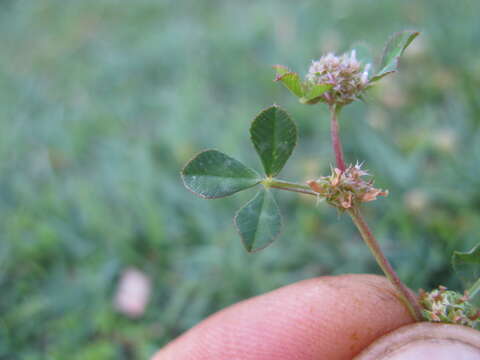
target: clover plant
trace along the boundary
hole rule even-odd
[[[284,180],[278,177],[297,144],[298,136],[297,127],[288,113],[275,104],[260,112],[253,121],[250,128],[250,138],[263,166],[263,175],[239,161],[217,150],[206,150],[198,154],[186,164],[181,174],[185,186],[196,195],[207,199],[222,198],[253,187],[258,189],[254,197],[238,210],[234,218],[235,225],[248,252],[260,251],[274,241],[282,229],[282,216],[272,190],[284,190],[312,196],[322,199],[342,213],[346,213],[350,216],[381,269],[394,286],[413,317],[418,321],[423,320],[461,324],[480,329],[480,312],[469,300],[480,293],[480,278],[475,282],[470,289],[461,294],[441,287],[430,292],[421,291],[418,296],[409,290],[400,279],[385,256],[361,212],[363,204],[388,195],[388,191],[376,188],[371,175],[358,163],[352,164],[345,161],[339,133],[339,117],[343,108],[353,102],[362,99],[366,91],[387,76],[396,72],[400,56],[420,33],[413,31],[405,31],[392,35],[386,45],[377,70],[371,74],[370,64],[365,65],[357,60],[355,51],[338,56],[331,53],[313,61],[303,81],[299,74],[281,65],[274,66],[276,73],[275,81],[284,85],[302,104],[311,105],[318,104],[327,106],[330,112],[331,138],[335,161],[330,174],[301,183]],[[478,270],[480,263],[480,244],[468,252],[454,252],[452,259],[454,267],[471,273]]]

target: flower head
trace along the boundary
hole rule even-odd
[[[480,329],[480,309],[477,308],[469,302],[469,298],[467,293],[463,294],[449,290],[442,286],[438,286],[440,287],[429,292],[421,291],[420,296],[420,302],[423,308],[423,314],[427,320],[434,322],[450,323],[468,326],[474,328]]]
[[[368,172],[362,169],[360,164],[350,166],[343,172],[337,168],[333,168],[331,175],[307,182],[310,187],[321,197],[325,198],[327,202],[341,210],[346,210],[352,208],[356,205],[365,202],[376,200],[377,196],[387,196],[389,192],[373,187],[373,180],[365,180],[363,176],[369,176]]]
[[[323,94],[320,101],[330,104],[344,105],[348,104],[357,99],[368,86],[369,82],[368,75],[370,64],[363,66],[356,58],[356,53],[354,49],[349,55],[348,53],[338,56],[331,53],[321,57],[318,61],[313,61],[306,76],[306,82],[315,85],[327,84],[332,85],[331,89]]]
[[[275,81],[279,81],[304,104],[312,105],[321,102],[325,103],[331,106],[342,106],[361,98],[364,91],[384,77],[397,71],[399,58],[410,44],[420,34],[414,31],[404,31],[395,34],[390,38],[386,45],[379,64],[379,68],[369,77],[370,64],[363,64],[357,60],[355,50],[339,56],[332,53],[323,56],[312,63],[304,81],[300,78],[299,74],[282,65],[275,65],[276,73]]]

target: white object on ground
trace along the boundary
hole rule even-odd
[[[151,282],[147,275],[135,268],[127,268],[122,274],[120,278],[114,299],[114,307],[120,312],[130,317],[135,318],[140,317],[144,313],[150,297],[151,289]]]

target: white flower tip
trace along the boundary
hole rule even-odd
[[[369,72],[371,65],[372,64],[366,64],[364,68],[364,70],[361,77],[361,81],[364,83],[368,82],[368,78]]]

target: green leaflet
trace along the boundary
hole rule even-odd
[[[273,105],[259,113],[252,123],[250,130],[251,138],[253,144],[257,152],[261,159],[266,175],[270,177],[276,175],[280,172],[291,155],[296,145],[297,139],[297,129],[295,124],[284,110],[277,106]]]
[[[279,234],[282,226],[282,218],[277,204],[270,190],[263,188],[255,196],[255,197],[242,207],[237,213],[234,219],[234,222],[243,241],[244,245],[248,252],[252,252],[260,250],[272,243]]]
[[[405,31],[393,34],[389,40],[388,40],[383,53],[380,65],[380,69],[378,73],[369,81],[374,82],[379,80],[385,76],[394,72],[397,71],[399,57],[402,55],[405,50],[411,43],[419,34],[419,32],[413,31]]]
[[[181,174],[185,187],[202,198],[215,198],[224,197],[249,188],[257,184],[262,180],[258,173],[252,169],[247,167],[237,160],[223,153],[216,150],[207,150],[200,153],[187,163]]]
[[[300,102],[304,104],[313,104],[317,103],[320,99],[320,96],[324,93],[332,88],[332,84],[321,84],[317,85],[313,85],[306,91],[304,96],[300,99]]]
[[[295,95],[300,98],[304,96],[305,92],[304,86],[298,74],[294,72],[289,72],[275,78],[275,81],[279,81],[289,90]]]

